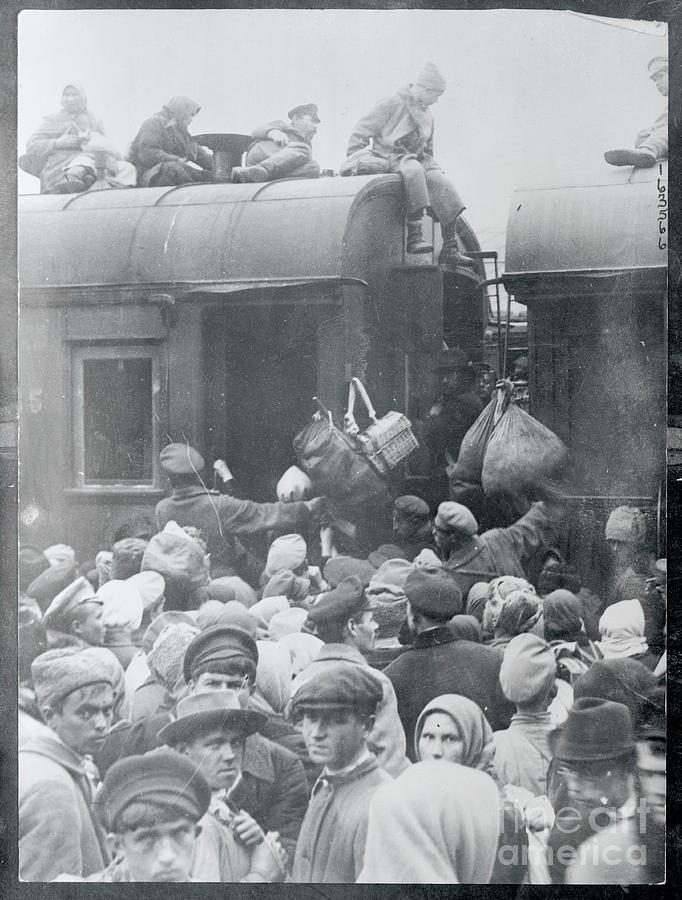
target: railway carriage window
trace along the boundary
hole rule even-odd
[[[79,487],[120,485],[125,487],[154,485],[155,458],[158,451],[155,424],[155,387],[158,383],[157,362],[154,353],[145,348],[90,348],[77,350],[74,369],[76,408],[76,480]]]

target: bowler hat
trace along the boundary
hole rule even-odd
[[[310,115],[314,122],[319,123],[320,121],[318,114],[318,106],[314,103],[305,103],[294,107],[287,114],[290,119],[301,116]]]
[[[556,747],[555,755],[562,760],[571,761],[598,761],[617,758],[630,755],[635,749],[634,735],[631,717],[627,707],[623,704],[592,697],[582,697],[575,701],[561,730]]]
[[[221,690],[193,693],[179,700],[176,706],[176,718],[159,731],[159,739],[170,745],[195,738],[201,733],[211,730],[224,730],[237,731],[245,737],[256,732],[262,728],[268,719],[265,715],[256,711],[242,708],[238,698],[238,690]]]

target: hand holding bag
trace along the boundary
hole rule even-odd
[[[379,419],[366,390],[358,378],[352,378],[349,387],[348,408],[344,420],[346,432],[353,437],[358,447],[380,474],[386,475],[413,452],[419,445],[412,431],[411,424],[404,414],[394,411],[390,411]],[[354,417],[354,408],[356,393],[361,397],[372,423],[361,433]]]

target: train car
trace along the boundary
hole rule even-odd
[[[528,309],[530,412],[567,442],[573,458],[569,523],[561,540],[565,551],[582,569],[583,576],[598,587],[609,567],[603,552],[603,529],[609,510],[621,504],[637,505],[650,512],[652,549],[665,555],[664,506],[665,497],[667,233],[667,160],[650,169],[616,168],[603,165],[589,177],[585,173],[516,191],[511,202],[507,232],[505,288]]]
[[[292,438],[313,413],[312,395],[322,398],[340,425],[349,379],[356,374],[366,382],[379,415],[391,408],[413,414],[432,401],[432,364],[444,341],[481,355],[486,308],[477,286],[484,269],[445,271],[435,263],[440,243],[439,228],[424,220],[436,242],[433,256],[406,256],[402,186],[398,175],[372,177],[326,178],[245,185],[218,183],[167,188],[96,190],[73,196],[25,195],[19,201],[21,465],[20,500],[26,525],[41,520],[40,541],[67,540],[83,555],[108,544],[116,524],[135,513],[151,511],[167,486],[158,466],[158,450],[169,440],[187,440],[201,448],[208,461],[226,458],[247,496],[257,500],[273,500],[277,477],[293,461]],[[463,252],[480,250],[475,235],[462,219],[459,238]]]

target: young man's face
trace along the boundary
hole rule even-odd
[[[74,620],[72,627],[73,633],[79,638],[92,646],[102,646],[104,642],[103,605],[98,602],[92,602],[88,601],[80,605],[78,619]]]
[[[423,107],[428,107],[436,103],[444,91],[438,89],[425,87],[421,85],[417,84],[413,86],[412,91],[414,97],[417,103]]]
[[[246,708],[248,699],[254,688],[245,675],[237,674],[225,674],[217,672],[204,672],[189,681],[192,694],[210,691],[222,691],[227,690],[240,692],[240,704]]]
[[[376,642],[376,633],[379,626],[374,619],[374,614],[372,610],[366,610],[361,613],[352,620],[352,633],[355,645],[361,653],[369,652],[374,649]]]
[[[650,76],[651,81],[653,82],[657,89],[662,95],[667,97],[669,88],[668,85],[668,68],[659,68],[653,72]]]
[[[318,125],[309,113],[304,115],[295,117],[291,120],[294,126],[307,140],[311,140],[317,132]]]
[[[49,712],[46,717],[49,725],[66,745],[81,755],[99,751],[111,727],[113,716],[113,690],[109,684],[99,683],[85,686],[71,693],[63,701],[59,710]]]
[[[312,762],[325,766],[332,770],[338,770],[350,764],[363,750],[371,725],[352,710],[320,709],[312,709],[304,711],[302,723],[303,736]]]
[[[226,729],[214,729],[198,734],[191,743],[184,745],[183,751],[191,760],[207,781],[212,790],[219,790],[231,787],[234,783],[241,770],[243,760],[245,739],[240,732]]]
[[[142,827],[116,835],[117,849],[126,860],[131,882],[189,882],[196,841],[201,829],[196,823],[183,817],[174,821],[149,827]]]

